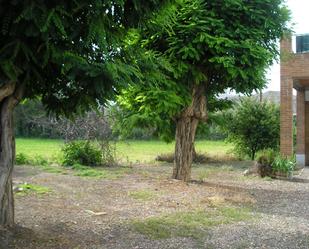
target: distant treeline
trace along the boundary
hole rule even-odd
[[[61,132],[58,130],[56,124],[55,126],[56,119],[55,117],[46,113],[43,106],[40,101],[36,100],[28,100],[23,103],[19,105],[15,109],[14,117],[15,129],[15,135],[18,137],[30,137],[53,138],[61,138]]]
[[[145,140],[150,139],[158,139],[155,129],[135,127],[124,138],[119,130],[121,125],[116,125],[117,119],[113,118],[118,108],[107,108],[90,112],[78,117],[74,120],[70,120],[65,118],[57,118],[53,115],[46,112],[42,104],[39,100],[28,100],[17,106],[15,110],[14,120],[15,124],[15,136],[20,137],[53,138],[58,139],[68,139],[83,138],[91,133],[95,137],[95,131],[93,130],[103,132],[107,136],[113,139],[141,139]],[[218,126],[214,123],[210,124],[200,124],[197,134],[197,139],[220,140],[225,138]]]

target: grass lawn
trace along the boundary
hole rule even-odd
[[[148,141],[134,140],[124,141],[117,142],[116,148],[118,157],[122,162],[134,162],[132,163],[141,162],[153,162],[155,158],[158,154],[167,153],[173,152],[174,148],[174,143],[170,143],[168,144],[161,141],[152,140]],[[63,141],[54,139],[43,139],[21,138],[16,138],[16,152],[25,154],[27,156],[32,157],[38,155],[47,158],[51,159],[58,156],[60,152]],[[226,154],[233,146],[222,141],[210,141],[202,140],[196,142],[196,151],[203,153],[207,153],[213,156],[218,156]]]
[[[62,147],[63,142],[62,140],[52,139],[47,139],[25,138],[17,138],[16,141],[16,153],[22,153],[26,155],[27,156],[32,157],[38,155],[50,159],[56,156],[60,153],[61,145]]]
[[[121,160],[125,160],[131,162],[150,162],[154,160],[158,154],[172,153],[174,150],[175,143],[167,143],[160,141],[150,140],[152,141],[139,141],[133,140],[131,141],[124,141],[117,143],[117,148],[118,156]],[[207,153],[213,156],[221,156],[225,154],[232,149],[232,145],[228,144],[223,141],[213,141],[201,140],[196,142],[196,152]]]

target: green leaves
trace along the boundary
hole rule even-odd
[[[253,160],[257,151],[264,149],[270,148],[274,149],[278,148],[279,142],[280,121],[279,112],[279,108],[273,104],[266,102],[261,103],[248,98],[244,98],[234,106],[233,110],[224,113],[223,118],[223,122],[221,122],[223,129],[228,136],[229,141],[235,144],[236,152],[241,156],[248,156]]]
[[[277,42],[285,30],[289,16],[281,1],[262,0],[246,2],[240,1],[212,1],[196,0],[192,1],[180,0],[169,9],[173,18],[166,24],[154,19],[155,26],[148,35],[148,47],[159,51],[175,65],[180,65],[180,62],[189,66],[182,66],[177,73],[177,79],[182,78],[183,84],[193,84],[201,81],[184,76],[189,75],[199,75],[193,72],[199,71],[206,75],[208,83],[208,91],[214,94],[222,92],[228,88],[244,93],[249,93],[254,90],[262,88],[265,82],[264,78],[265,68],[271,64],[273,60],[278,54]]]
[[[16,81],[20,72],[20,71],[16,66],[15,68],[14,64],[9,60],[5,61],[2,61],[0,65],[1,70],[2,70],[6,77],[13,81]]]
[[[127,28],[129,30],[140,29],[143,25],[142,21],[166,2],[162,0],[140,1],[127,1],[119,0],[111,1],[81,0],[67,1],[37,1],[33,0],[21,1],[14,1],[2,0],[0,11],[0,79],[5,80],[12,80],[18,85],[22,84],[26,86],[25,98],[40,96],[45,107],[50,111],[70,116],[75,112],[82,112],[93,106],[100,104],[105,104],[108,99],[113,99],[115,91],[134,80],[141,81],[141,72],[136,64],[127,63],[122,49],[124,36]],[[128,44],[133,45],[135,41]]]
[[[171,2],[163,7],[150,18],[143,29],[133,29],[129,30],[124,42],[126,60],[140,72],[137,78],[123,91],[118,99],[120,105],[126,113],[126,124],[155,127],[164,135],[164,130],[171,135],[173,130],[173,121],[185,107],[189,106],[194,85],[204,84],[209,106],[214,109],[221,107],[220,101],[213,101],[221,93],[228,89],[241,93],[248,94],[255,90],[263,88],[265,84],[265,72],[267,68],[278,54],[277,41],[287,28],[288,14],[282,0],[260,0],[250,1],[232,0],[216,1],[194,0],[177,0]],[[144,53],[139,49],[143,48]]]

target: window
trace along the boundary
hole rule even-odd
[[[298,35],[300,36],[296,36],[296,52],[299,53],[309,52],[309,35]]]

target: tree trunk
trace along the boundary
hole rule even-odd
[[[197,157],[197,153],[195,147],[195,143],[193,141],[192,155],[192,157],[193,163]]]
[[[206,112],[206,108],[205,85],[196,85],[193,89],[192,98],[192,102],[190,106],[183,111],[176,121],[176,133],[175,138],[176,142],[175,147],[175,156],[173,174],[173,178],[185,181],[190,181],[191,177],[191,169],[193,158],[195,152],[194,143],[196,131],[198,124],[199,120],[206,121],[207,117]]]
[[[190,117],[183,117],[177,120],[176,127],[176,136],[175,155],[173,175],[173,178],[185,181],[189,181],[191,177],[191,167],[193,159],[193,153],[195,134],[198,123],[198,119]]]
[[[15,152],[15,144],[13,126],[13,110],[16,105],[19,101],[21,97],[22,93],[22,88],[15,89],[15,84],[11,83],[8,83],[0,88],[0,227],[10,227],[14,226],[14,202],[12,186],[12,173],[14,164]],[[10,87],[10,91],[6,91],[4,90]]]

